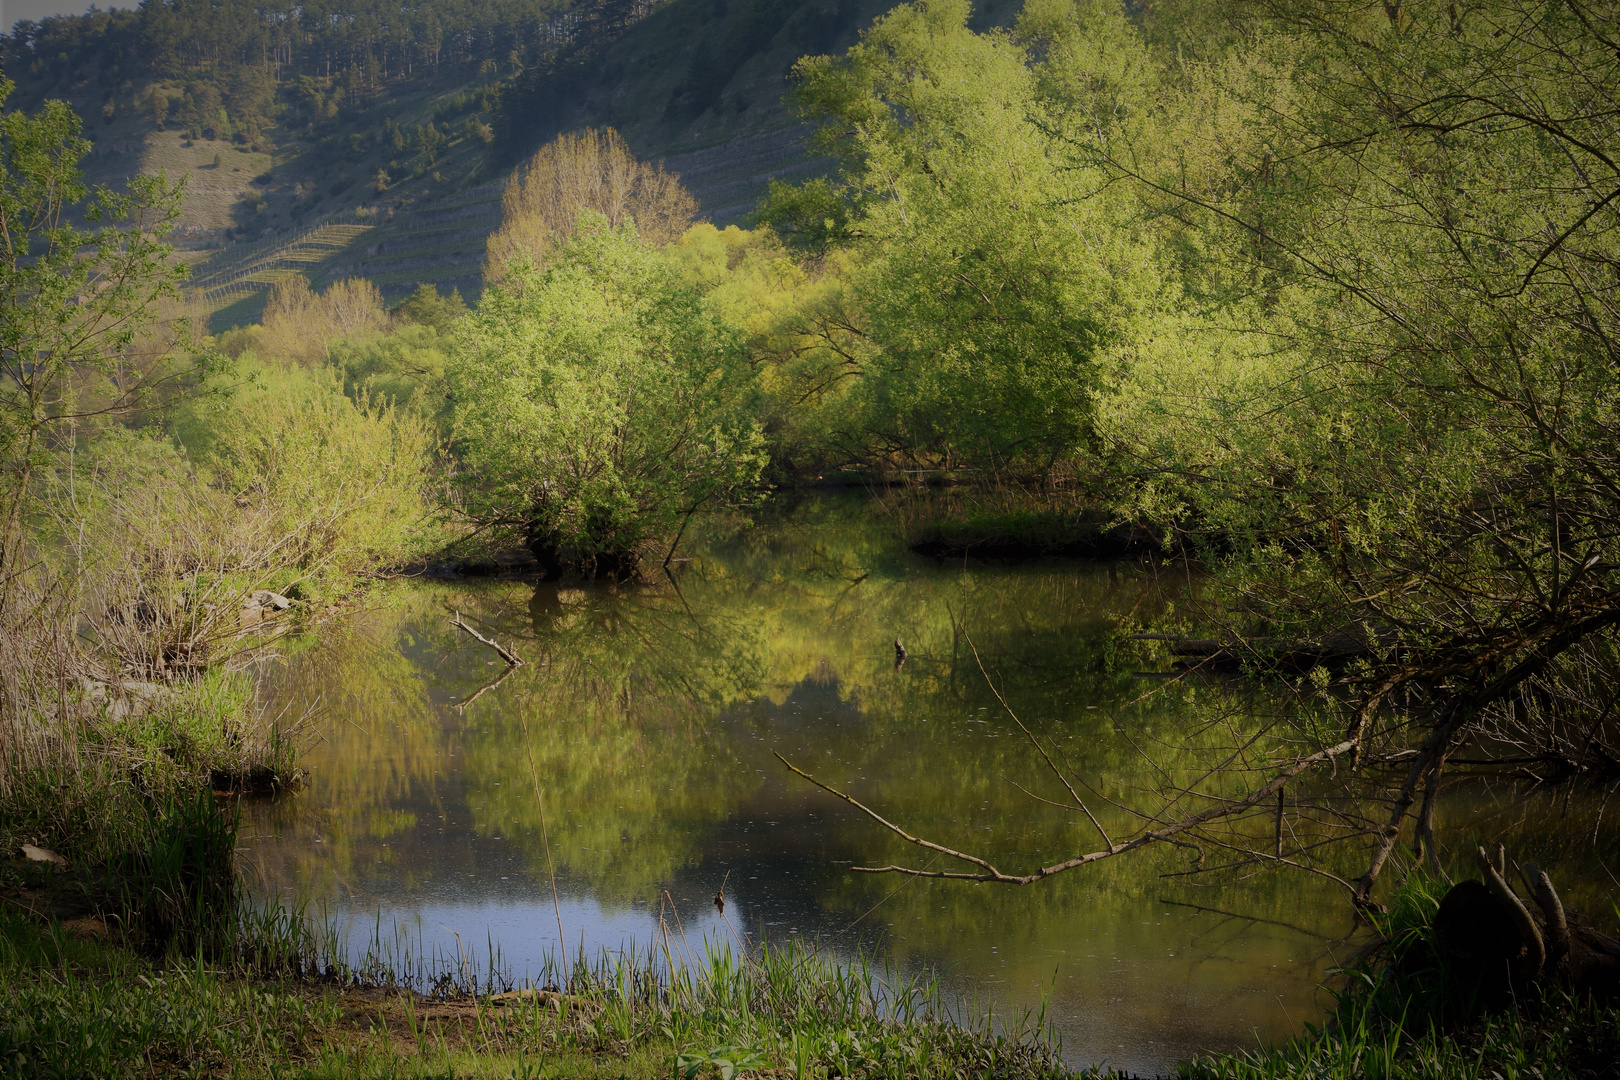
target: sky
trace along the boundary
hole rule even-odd
[[[76,3],[71,0],[0,0],[0,30],[9,34],[14,22],[25,19],[37,21],[51,15],[66,14],[82,14],[92,6],[89,2]],[[110,3],[102,0],[96,6],[104,10],[111,8],[130,8],[136,6],[136,0]]]

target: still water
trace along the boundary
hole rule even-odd
[[[913,555],[867,501],[825,496],[771,509],[750,528],[720,530],[696,544],[668,583],[642,588],[498,581],[399,585],[342,627],[288,648],[263,677],[276,710],[311,717],[319,738],[304,761],[312,780],[300,794],[251,809],[242,840],[260,888],[333,916],[358,951],[378,932],[423,954],[487,956],[493,945],[513,979],[540,975],[547,958],[655,943],[661,902],[673,904],[688,941],[759,937],[819,941],[847,956],[860,949],[906,972],[935,972],[947,990],[1013,1012],[1047,1000],[1068,1060],[1155,1072],[1196,1051],[1247,1047],[1322,1017],[1324,970],[1350,955],[1348,906],[1334,885],[1302,874],[1265,874],[1216,890],[1167,875],[1187,868],[1174,851],[1146,851],[1020,889],[853,873],[851,865],[924,864],[930,857],[786,770],[777,754],[917,833],[1022,872],[1098,845],[1090,823],[1031,796],[1060,800],[1063,792],[993,695],[991,679],[1026,726],[1055,740],[1066,766],[1111,800],[1140,802],[1216,690],[1169,685],[1110,633],[1120,615],[1149,616],[1176,602],[1176,589],[1132,564],[942,562]],[[530,661],[508,674],[493,652],[449,625],[455,611]],[[554,910],[535,782],[541,787],[559,904]],[[1127,820],[1111,812],[1102,824],[1124,832]],[[727,924],[712,901],[725,888]],[[1469,813],[1501,803],[1486,793]],[[897,668],[896,638],[910,654]]]

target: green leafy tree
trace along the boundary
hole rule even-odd
[[[449,370],[456,438],[462,454],[468,511],[477,522],[521,534],[551,576],[567,565],[607,576],[632,575],[648,556],[668,558],[693,514],[747,501],[763,467],[762,437],[747,408],[753,385],[737,333],[712,312],[704,297],[626,223],[616,229],[587,211],[574,237],[549,254],[545,271],[520,262],[454,330]]]
[[[141,347],[152,342],[157,303],[176,294],[187,267],[168,261],[169,248],[159,240],[179,216],[182,189],[160,175],[133,177],[126,195],[99,188],[91,197],[76,163],[90,150],[78,117],[62,102],[49,100],[36,115],[0,111],[0,471],[0,572],[9,575],[17,562],[32,478],[75,425],[136,408],[176,377],[166,348],[154,356]],[[68,214],[80,205],[89,230],[69,224]],[[0,109],[13,84],[0,81]],[[175,325],[176,344],[184,345],[184,322]]]
[[[429,327],[441,334],[448,332],[456,320],[467,313],[468,309],[458,290],[454,288],[447,294],[441,294],[432,283],[422,283],[395,311],[396,316],[410,322]]]
[[[1068,166],[1050,153],[1051,82],[1061,82],[1066,57],[1057,49],[1038,55],[1004,31],[978,34],[968,29],[967,0],[924,0],[899,7],[876,23],[843,58],[809,57],[798,63],[796,98],[806,117],[820,122],[819,144],[844,158],[842,191],[817,182],[796,190],[776,188],[763,216],[782,225],[789,239],[815,249],[839,238],[860,256],[847,273],[857,312],[847,329],[867,345],[842,426],[865,433],[871,450],[948,464],[963,461],[998,471],[1045,473],[1089,445],[1094,397],[1108,382],[1100,358],[1124,334],[1157,287],[1150,250],[1130,230],[1117,227],[1118,203],[1095,170]],[[1111,16],[1125,42],[1123,15]]]
[[[1190,787],[1168,782],[1128,835],[1097,830],[1097,846],[1029,875],[1008,874],[964,851],[966,869],[905,872],[1025,884],[1164,841],[1220,848],[1223,870],[1303,864],[1366,905],[1404,833],[1440,874],[1435,810],[1443,784],[1473,766],[1612,774],[1620,747],[1613,688],[1620,680],[1620,407],[1615,370],[1620,334],[1620,164],[1612,150],[1620,107],[1620,56],[1606,31],[1609,9],[1579,1],[1354,7],[1290,0],[1250,11],[1245,25],[1202,52],[1180,49],[1174,24],[1138,41],[1111,4],[1035,0],[1018,23],[1028,74],[998,61],[998,36],[976,42],[932,4],[899,9],[844,60],[806,64],[806,91],[843,124],[838,137],[857,148],[850,246],[881,237],[864,270],[880,283],[908,280],[888,268],[928,220],[962,170],[947,152],[956,145],[992,147],[1024,177],[1050,170],[1084,182],[1068,191],[1105,215],[1050,199],[1037,217],[1071,227],[1102,266],[1113,250],[1142,256],[1137,318],[1102,318],[1092,357],[1114,373],[1094,394],[1094,433],[1106,452],[1095,475],[1124,513],[1161,528],[1214,573],[1190,611],[1218,628],[1221,660],[1294,679],[1299,707],[1284,743],[1234,739]],[[961,56],[1022,107],[994,113],[950,67]],[[917,307],[962,346],[985,332],[927,305],[952,294],[942,284]],[[1041,188],[984,187],[984,216],[1017,220],[991,196]],[[1007,133],[973,135],[974,117],[950,120],[959,100]],[[899,349],[880,337],[885,357],[861,377],[880,384]],[[1093,272],[1078,261],[1051,266],[1055,282]],[[875,292],[864,326],[883,327],[885,296]],[[1028,383],[1034,401],[1062,403],[1043,385]],[[959,217],[962,248],[977,237]],[[936,267],[958,249],[938,245]]]
[[[355,399],[364,394],[374,401],[384,401],[448,424],[447,397],[444,375],[447,362],[445,339],[429,325],[407,324],[387,334],[363,334],[332,342],[329,359],[343,374],[346,391]]]
[[[1164,232],[1167,249],[1193,223],[1202,253],[1198,289],[1223,309],[1217,323],[1259,330],[1236,335],[1180,322],[1188,342],[1142,349],[1117,434],[1138,463],[1142,505],[1192,543],[1222,554],[1224,600],[1242,630],[1293,642],[1332,631],[1379,646],[1333,680],[1351,706],[1343,734],[1355,752],[1390,741],[1411,752],[1356,895],[1365,900],[1422,792],[1415,830],[1433,860],[1433,804],[1451,748],[1481,740],[1568,771],[1613,768],[1612,684],[1620,674],[1620,491],[1614,480],[1620,425],[1614,373],[1620,317],[1620,167],[1611,150],[1620,90],[1620,61],[1601,29],[1608,9],[1502,0],[1460,8],[1391,5],[1357,11],[1299,3],[1221,63],[1180,78],[1179,138],[1131,153],[1072,132],[1066,139],[1079,161],[1099,163],[1179,222]]]

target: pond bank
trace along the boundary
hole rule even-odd
[[[20,966],[15,980],[71,1029],[76,1005],[52,994],[131,964],[131,1008],[169,1010],[231,1001],[228,1030],[264,1028],[265,1048],[195,1042],[195,1053],[265,1063],[279,1053],[310,1076],[387,1074],[397,1056],[409,1075],[538,1073],[536,1046],[567,1075],[669,1075],[679,1048],[737,1065],[720,1050],[744,1048],[787,1070],[813,1034],[869,1075],[916,1075],[894,1045],[975,1074],[984,1047],[939,1028],[871,1027],[883,1010],[850,1011],[838,995],[864,959],[891,980],[939,981],[938,1000],[1010,1018],[1041,1011],[1061,1042],[1060,1076],[1115,1064],[1135,1074],[1269,1075],[1346,1050],[1338,1034],[1263,1057],[1194,1060],[1287,1039],[1334,1014],[1323,969],[1351,961],[1349,905],[1318,878],[1277,873],[1226,881],[1224,895],[1184,887],[1176,852],[1114,861],[1025,890],[897,880],[850,872],[900,855],[892,838],[784,771],[776,753],[939,838],[965,836],[1009,865],[1038,865],[1077,842],[1071,818],[1007,783],[1039,775],[1040,761],[998,703],[998,693],[1088,780],[1116,794],[1141,788],[1153,768],[1182,768],[1169,750],[1212,711],[1243,723],[1267,703],[1209,680],[1157,690],[1169,650],[1116,632],[1120,614],[1165,611],[1178,597],[1147,569],[1121,563],[937,561],[914,554],[899,529],[874,526],[870,501],[810,499],[743,530],[717,530],[694,541],[693,559],[660,585],[431,580],[388,586],[382,602],[295,642],[259,678],[269,716],[322,712],[322,742],[303,758],[310,784],[290,797],[244,804],[243,828],[229,842],[260,911],[281,904],[322,912],[321,970],[391,971],[416,994],[386,996],[242,966],[216,950],[208,988],[173,975],[189,961],[145,959],[114,941],[83,942],[124,956]],[[651,955],[679,937],[694,973],[715,946],[779,956],[823,946],[830,963],[823,996],[788,1014],[750,990],[715,1007],[614,1014],[617,1044],[534,1032],[499,1043],[462,1006],[421,997],[469,981],[468,951],[490,959],[478,968],[545,985],[552,956]],[[1579,791],[1455,786],[1441,811],[1549,868],[1570,907],[1604,914],[1613,893],[1580,836],[1601,838],[1601,800]],[[194,1036],[152,1023],[154,1054],[172,1063]],[[511,670],[451,618],[509,646],[528,663]],[[1410,1038],[1391,1050],[1386,1027],[1350,1047],[1356,1057],[1422,1046]],[[419,1026],[431,1004],[443,1026],[430,1039]],[[550,838],[542,831],[536,787],[542,788]],[[284,1023],[307,1043],[272,1035]]]
[[[1199,1054],[1283,1041],[1334,1008],[1326,971],[1351,960],[1357,928],[1346,895],[1325,875],[1284,872],[1198,877],[1186,851],[1141,851],[1022,889],[858,874],[850,868],[907,861],[915,849],[787,770],[777,755],[921,834],[1021,870],[1048,864],[1089,842],[1090,824],[1048,801],[1064,798],[996,693],[1070,770],[1118,804],[1139,797],[1169,771],[1196,770],[1224,744],[1212,716],[1248,731],[1254,718],[1288,717],[1293,701],[1254,681],[1181,679],[1166,642],[1132,640],[1135,627],[1184,609],[1185,575],[1131,562],[936,560],[912,552],[903,522],[861,496],[802,498],[763,509],[751,528],[705,530],[671,578],[641,586],[512,579],[415,581],[265,674],[264,693],[273,710],[324,709],[323,741],[305,759],[311,782],[297,797],[251,807],[240,847],[261,896],[323,908],[356,961],[381,935],[399,958],[497,950],[515,982],[536,975],[552,956],[657,946],[672,905],[694,945],[739,934],[774,947],[824,939],[842,960],[864,954],[909,976],[938,972],[949,996],[980,1000],[1005,1016],[1045,1005],[1073,1068],[1104,1062],[1151,1076]],[[1606,913],[1611,884],[1599,864],[1614,842],[1599,826],[1602,792],[1498,785],[1452,785],[1438,805],[1459,843],[1502,840],[1552,873],[1571,907]],[[516,669],[451,622],[457,618],[527,661]],[[1124,807],[1106,804],[1098,815],[1114,837],[1136,828]],[[1323,790],[1353,812],[1363,788]],[[1269,851],[1276,819],[1270,810],[1259,822]],[[1385,765],[1368,763],[1369,784],[1382,782]],[[725,891],[725,920],[711,901]]]
[[[331,967],[319,974],[264,974],[246,949],[236,957],[148,959],[97,919],[41,922],[9,907],[0,913],[0,1076],[134,1077],[176,1074],[287,1080],[358,1078],[544,1077],[548,1080],[647,1080],[746,1077],[941,1078],[1120,1080],[1131,1074],[1065,1067],[1037,1024],[995,1034],[987,1025],[945,1023],[946,1005],[928,985],[881,985],[870,970],[839,968],[801,951],[762,951],[737,964],[728,953],[711,954],[700,969],[680,969],[673,980],[632,959],[576,971],[566,993],[468,993],[449,976],[435,996],[386,985],[357,985],[354,974]],[[1311,1029],[1277,1047],[1177,1062],[1171,1072],[1184,1080],[1247,1080],[1307,1076],[1330,1080],[1457,1080],[1490,1075],[1603,1080],[1620,1055],[1620,1007],[1550,991],[1503,1010],[1432,1027],[1434,988],[1399,972],[1399,957],[1388,957],[1345,997],[1327,1029]]]
[[[149,959],[99,919],[40,922],[9,909],[0,913],[0,1076],[129,1076],[164,1075],[315,1077],[482,1076],[609,1077],[788,1076],[1027,1077],[1044,1080],[1070,1077],[1036,1026],[1010,1032],[952,1022],[934,986],[885,983],[871,970],[838,965],[804,950],[756,950],[737,961],[728,950],[714,950],[693,965],[659,969],[647,958],[605,958],[595,966],[578,965],[566,980],[567,992],[503,992],[447,970],[430,996],[310,956],[268,976],[248,939],[234,957]]]

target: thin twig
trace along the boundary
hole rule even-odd
[[[559,934],[559,950],[566,950],[566,940],[560,915],[560,907],[553,863],[549,845],[549,840],[541,790],[529,735],[526,714],[522,719],[525,748],[537,802],[542,832],[542,837],[557,927]],[[566,968],[566,952],[563,951],[563,962]]]
[[[1106,831],[1089,809],[1081,797],[1044,748],[1011,708],[986,671],[969,632],[964,624],[962,628],[963,634],[985,681],[1002,707],[1029,740],[1054,774],[1064,786],[1080,809],[1096,828],[1107,848],[1113,850],[1114,844]]]

